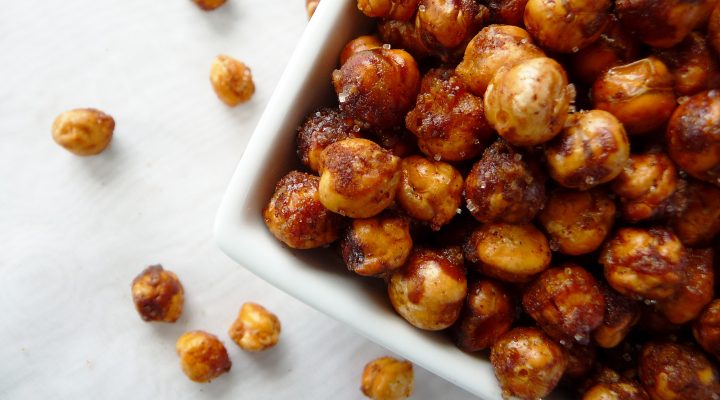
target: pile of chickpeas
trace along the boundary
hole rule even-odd
[[[446,332],[463,352],[487,352],[504,395],[528,400],[544,397],[560,386],[581,399],[720,399],[720,381],[716,364],[720,355],[720,299],[714,299],[720,227],[720,39],[720,3],[716,0],[358,0],[358,10],[377,20],[377,33],[356,38],[346,45],[331,79],[339,100],[336,107],[316,109],[298,129],[297,152],[303,167],[282,177],[263,212],[266,225],[277,238],[293,249],[332,247],[354,274],[385,279],[390,302],[400,316],[419,329]]]

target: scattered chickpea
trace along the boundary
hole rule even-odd
[[[182,370],[190,380],[200,383],[206,383],[229,371],[232,365],[226,349],[224,345],[215,335],[202,331],[192,331],[183,334],[177,341],[176,346],[176,350],[179,357]]]
[[[320,2],[320,0],[306,0],[306,9],[308,21],[313,16]]]
[[[365,367],[362,376],[361,390],[364,395],[373,400],[400,400],[408,398],[412,395],[414,383],[413,367],[411,363],[395,359],[391,357],[382,357],[369,362]]]
[[[193,0],[193,1],[197,6],[203,10],[207,11],[211,11],[216,9],[220,7],[225,4],[227,0]]]
[[[110,116],[98,110],[89,108],[66,111],[57,116],[52,125],[52,136],[55,142],[67,150],[76,155],[85,156],[95,155],[101,153],[109,144],[112,138],[115,125],[114,119]]]
[[[133,280],[131,290],[136,309],[144,321],[176,322],[182,314],[184,302],[184,290],[176,274],[170,271],[166,270],[160,265],[156,265],[148,267]]]
[[[648,343],[643,347],[639,363],[640,382],[653,400],[696,399],[715,399],[720,391],[720,383],[717,370],[701,351],[691,346],[662,341]]]
[[[210,80],[213,88],[218,98],[227,105],[232,107],[250,100],[255,91],[255,86],[253,82],[250,69],[243,63],[227,55],[219,55],[213,60],[210,71]]]
[[[528,30],[540,45],[553,51],[564,53],[576,52],[580,49],[586,47],[598,39],[609,20],[611,7],[613,2],[609,0],[568,0],[560,2],[552,0],[529,0],[524,11],[524,23]]]
[[[270,312],[259,304],[249,302],[243,304],[241,308],[238,316],[229,329],[228,333],[230,337],[238,346],[244,350],[253,352],[265,350],[275,346],[278,342],[281,331],[281,324],[277,316]]]
[[[693,327],[693,334],[696,340],[704,350],[713,355],[716,359],[720,360],[720,299],[715,299],[706,307],[695,321]]]

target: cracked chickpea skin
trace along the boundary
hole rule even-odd
[[[580,49],[586,47],[596,41],[609,21],[612,1],[608,0],[568,0],[564,1],[544,0],[529,0],[524,11],[524,22],[527,29],[539,45],[555,52],[566,53],[576,52]]]
[[[638,366],[640,381],[652,400],[701,399],[716,399],[720,390],[720,383],[717,370],[701,351],[688,345],[661,341],[659,342],[650,342],[643,347]]]
[[[101,153],[109,144],[112,138],[115,126],[115,122],[113,118],[99,110],[88,108],[65,111],[57,116],[52,125],[52,136],[55,142],[72,153],[79,156],[89,156]]]
[[[453,336],[458,347],[464,351],[473,352],[489,348],[504,334],[509,331],[515,319],[515,303],[511,294],[503,285],[494,281],[485,279],[474,283],[469,287],[466,303],[457,322],[453,327]]]
[[[250,70],[244,63],[226,55],[219,55],[213,60],[210,71],[210,79],[213,89],[220,100],[228,106],[233,107],[250,100],[255,91],[255,87]]]
[[[215,335],[202,331],[191,331],[183,334],[176,342],[176,351],[180,359],[181,368],[187,377],[191,380],[198,383],[206,383],[230,371],[232,364],[230,360],[226,349],[224,345]]]
[[[363,371],[361,383],[361,391],[367,397],[373,400],[400,400],[408,398],[412,395],[414,384],[414,378],[413,367],[411,363],[386,356],[378,358],[368,363],[365,367]]]
[[[413,245],[413,241],[410,232],[410,223],[407,218],[391,212],[385,212],[377,216],[365,219],[357,219],[353,220],[341,239],[340,244],[341,254],[344,261],[349,270],[363,276],[382,276],[403,266],[409,257]]]
[[[175,273],[164,269],[161,265],[154,265],[148,267],[133,280],[131,290],[134,303],[139,314],[144,321],[153,321],[168,322],[172,323],[178,320],[182,313],[184,302],[184,292],[183,287]]]
[[[253,352],[262,351],[275,346],[278,342],[281,331],[281,324],[276,315],[270,312],[262,306],[255,303],[249,302],[243,304],[237,317],[229,329],[228,334],[233,341],[243,350]]]

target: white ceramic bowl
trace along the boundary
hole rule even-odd
[[[263,279],[300,300],[355,329],[364,336],[430,371],[484,399],[500,399],[501,393],[487,358],[463,353],[444,334],[426,332],[416,329],[395,313],[389,303],[383,282],[379,279],[363,278],[348,272],[339,258],[327,250],[297,251],[289,249],[271,235],[263,222],[261,211],[272,194],[275,183],[290,170],[299,166],[295,152],[296,129],[308,114],[321,105],[333,104],[336,100],[331,85],[331,73],[336,66],[339,53],[346,42],[358,35],[369,32],[375,26],[356,9],[356,0],[324,0],[321,4],[305,31],[261,119],[233,176],[218,213],[215,228],[216,239],[221,249],[236,261]]]

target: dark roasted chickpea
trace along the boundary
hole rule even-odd
[[[57,116],[52,125],[51,131],[53,140],[58,144],[75,155],[82,156],[89,156],[98,154],[105,150],[112,139],[115,126],[115,122],[112,117],[99,110],[90,108],[74,109],[63,112]]]
[[[312,18],[313,15],[319,4],[320,0],[306,0],[306,10],[308,19]]]
[[[718,378],[718,372],[708,359],[696,348],[685,345],[668,342],[652,342],[645,345],[642,350],[639,365],[640,382],[653,400],[696,399],[716,399],[720,390],[720,382]]]
[[[430,48],[452,49],[470,40],[481,28],[487,13],[487,8],[472,0],[420,0],[416,17],[416,27],[421,37]]]
[[[693,327],[693,334],[699,345],[709,353],[720,359],[720,299],[715,299],[706,307],[695,321]]]
[[[620,381],[622,382],[608,383],[600,383],[593,386],[584,393],[582,400],[650,400],[646,392],[639,383],[631,381]]]
[[[670,231],[662,228],[622,228],[616,232],[610,241],[605,244],[599,262],[604,265],[604,271],[606,279],[614,289],[623,294],[632,298],[644,300],[661,300],[671,298],[678,287],[684,282],[687,263],[685,248],[677,237]]]
[[[131,290],[134,303],[137,310],[141,317],[145,321],[174,322],[178,320],[182,313],[184,302],[184,292],[183,287],[175,273],[163,269],[162,265],[154,265],[148,267],[133,279]]]
[[[549,394],[556,386],[563,374],[567,365],[567,358],[562,348],[540,330],[536,328],[516,328],[503,335],[492,347],[490,359],[496,376],[503,391],[504,396],[513,396],[526,400],[542,398]]]
[[[643,303],[641,305],[641,315],[637,325],[637,332],[654,337],[667,337],[670,335],[676,335],[684,326],[671,323],[663,313],[659,311],[655,305],[650,305]]]
[[[685,206],[672,218],[671,225],[674,231],[683,243],[688,246],[700,246],[709,244],[720,231],[720,188],[702,182],[694,181],[689,181],[686,187],[681,194]]]
[[[298,128],[297,143],[297,153],[302,163],[316,173],[320,166],[320,156],[323,150],[332,143],[349,138],[361,137],[361,126],[354,119],[344,116],[339,110],[330,108],[322,108],[309,115],[303,124]]]
[[[450,327],[458,318],[467,294],[467,282],[462,253],[459,248],[447,248],[440,250],[416,248],[403,268],[392,273],[388,280],[388,294],[394,309],[408,322],[419,329],[435,331]]]
[[[538,220],[550,238],[551,247],[564,254],[573,255],[587,254],[596,250],[602,243],[612,227],[615,218],[616,210],[615,204],[604,190],[597,188],[586,191],[579,191],[560,189],[551,193],[545,206],[538,214]]]
[[[704,36],[698,32],[693,32],[679,44],[671,48],[657,51],[657,55],[668,67],[674,76],[675,84],[674,83],[675,92],[680,96],[686,96],[693,95],[701,91],[716,88],[720,85],[720,67]]]
[[[409,362],[395,359],[391,357],[381,357],[368,363],[363,370],[361,388],[362,393],[369,398],[373,400],[402,400],[411,396],[413,391],[414,382],[413,365]]]
[[[378,33],[383,43],[388,43],[393,47],[403,49],[410,53],[416,60],[427,58],[434,53],[428,47],[422,39],[413,21],[382,20],[378,22]]]
[[[359,10],[369,17],[382,18],[403,21],[410,19],[415,13],[418,6],[418,0],[357,0],[357,5]]]
[[[486,117],[495,130],[509,143],[519,146],[530,146],[547,142],[557,135],[563,128],[571,103],[574,99],[574,88],[568,84],[567,76],[562,66],[551,58],[539,57],[527,60],[516,65],[505,72],[496,73],[487,88],[484,99]]]
[[[416,136],[406,129],[392,129],[390,130],[378,130],[373,132],[370,136],[377,144],[389,151],[394,155],[398,157],[405,157],[419,153],[418,149]]]
[[[202,331],[193,331],[182,334],[176,343],[176,351],[179,357],[182,370],[190,380],[200,383],[207,383],[225,373],[230,371],[232,364],[230,360],[226,349],[224,345],[215,335]]]
[[[194,3],[200,8],[205,11],[211,11],[220,7],[226,3],[226,0],[193,0]]]
[[[566,342],[561,344],[565,348],[565,352],[568,362],[565,372],[563,377],[567,379],[576,379],[586,377],[592,371],[595,366],[597,355],[597,348],[593,344],[585,345],[581,345],[575,342]]]
[[[597,40],[608,22],[610,17],[610,8],[613,3],[609,0],[568,0],[564,1],[544,0],[529,0],[524,11],[524,22],[527,29],[540,46],[556,52],[567,53],[576,52]]]
[[[252,352],[263,351],[275,346],[278,342],[281,331],[281,324],[277,316],[259,304],[248,302],[243,304],[236,319],[228,330],[228,334],[233,341],[243,350]]]
[[[387,49],[381,47],[360,52],[352,55],[339,70],[335,70],[332,75],[333,84],[338,97],[340,108],[347,116],[367,122],[376,129],[391,128],[401,125],[405,114],[413,105],[419,88],[420,76],[416,62],[411,55],[403,50]]]
[[[421,89],[416,101],[415,107],[408,113],[405,120],[407,128],[417,136],[419,149],[425,154],[436,160],[457,161],[469,160],[477,156],[482,150],[483,146],[492,135],[492,131],[485,117],[482,98],[470,94],[456,75],[450,69],[435,69],[430,71],[423,77]]]
[[[375,217],[364,219],[354,219],[341,239],[340,245],[342,256],[349,270],[364,276],[379,276],[403,266],[410,254],[413,243],[410,233],[410,225],[407,219],[393,213],[386,212]]]
[[[592,336],[595,343],[599,346],[607,349],[616,347],[623,341],[634,325],[638,322],[641,315],[641,309],[638,303],[631,299],[617,292],[601,281],[599,286],[605,301],[605,313],[602,324],[593,331]]]
[[[263,211],[264,222],[276,238],[292,248],[299,249],[305,249],[321,247],[331,243],[339,237],[342,224],[342,217],[327,210],[321,203],[319,197],[319,177],[296,171],[292,171],[280,180],[275,187],[275,192]]]
[[[675,324],[683,324],[696,318],[705,306],[712,301],[713,297],[715,280],[713,263],[714,251],[709,249],[687,249],[688,258],[685,282],[677,288],[673,296],[669,299],[658,302],[657,307],[667,318],[671,322]]]
[[[523,17],[525,8],[528,0],[489,0],[486,2],[490,13],[489,18],[490,22],[494,24],[504,24],[516,26],[521,26],[523,23]]]
[[[570,115],[563,130],[548,146],[546,152],[548,168],[551,177],[561,185],[570,188],[585,190],[610,181],[620,174],[628,161],[630,152],[630,145],[622,124],[611,113],[601,110],[584,111]]]
[[[664,64],[658,59],[654,57],[649,57],[624,65],[611,68],[599,76],[592,88],[592,101],[594,108],[610,112],[623,124],[628,134],[641,134],[650,132],[662,126],[669,119],[676,107],[676,99],[673,90],[673,76]]]
[[[720,53],[720,2],[714,8],[709,19],[707,28],[708,34],[708,41],[709,43],[717,53]]]
[[[510,329],[515,317],[515,307],[513,298],[506,288],[499,283],[489,280],[481,280],[470,286],[468,290],[468,295],[465,306],[457,322],[454,326],[454,336],[457,346],[464,351],[473,352],[489,348],[504,334]]]
[[[364,35],[353,39],[345,45],[341,52],[339,62],[340,67],[353,55],[362,51],[382,47],[383,43],[379,39],[377,36],[371,35]]]

